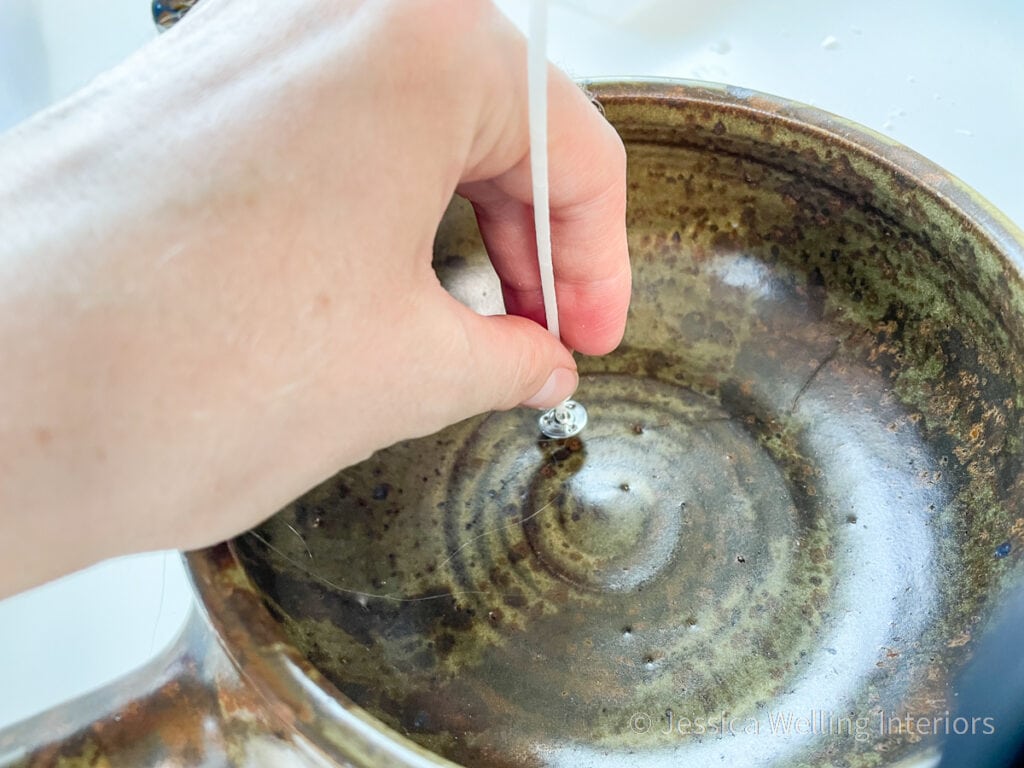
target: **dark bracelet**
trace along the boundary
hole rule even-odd
[[[199,0],[152,0],[152,14],[154,21],[160,30],[164,31],[170,28],[182,18],[195,4]]]

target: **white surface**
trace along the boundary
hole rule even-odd
[[[901,141],[964,179],[1020,225],[1024,225],[1024,153],[1017,144],[1024,121],[1024,79],[1021,75],[1024,3],[1000,0],[966,3],[949,0],[844,3],[803,0],[752,3],[724,0],[562,0],[551,5],[548,47],[551,58],[576,76],[669,76],[722,81],[803,101],[850,118]],[[175,555],[155,554],[111,562],[0,603],[0,727],[111,680],[144,662],[169,641],[182,623],[190,598],[183,571]],[[63,95],[152,36],[147,0],[94,0],[88,4],[58,0],[6,0],[0,7],[0,130],[48,102]],[[529,3],[517,0],[498,3],[524,28]]]

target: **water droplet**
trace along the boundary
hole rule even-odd
[[[1010,554],[1012,546],[1010,541],[1006,541],[1001,544],[995,549],[995,556],[998,560],[1004,558]]]

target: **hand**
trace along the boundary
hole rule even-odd
[[[518,405],[553,406],[576,388],[575,364],[569,351],[545,331],[532,224],[524,39],[489,3],[473,0],[267,3],[203,0],[179,25],[84,91],[0,139],[0,266],[0,349],[6,362],[0,393],[0,522],[0,593],[18,589],[108,556],[151,548],[202,546],[238,534],[337,470],[399,440],[430,433],[472,414]],[[619,344],[631,288],[624,226],[625,164],[622,142],[565,74],[550,70],[549,137],[552,234],[563,341],[584,354],[604,354]],[[471,199],[501,281],[509,316],[481,318],[444,292],[431,267],[431,246],[440,218],[455,190]]]

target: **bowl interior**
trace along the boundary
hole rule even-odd
[[[829,116],[764,96],[683,84],[618,84],[596,88],[608,116],[626,139],[629,158],[629,235],[635,287],[625,342],[608,357],[581,359],[578,398],[590,411],[590,425],[577,440],[543,441],[530,411],[478,416],[430,437],[395,445],[341,472],[232,545],[292,643],[349,699],[434,752],[471,766],[806,764],[878,765],[932,755],[956,711],[950,685],[991,611],[1020,572],[1022,389],[1020,247],[966,191],[921,159]],[[435,268],[450,292],[482,312],[501,312],[500,292],[466,204],[455,202],[436,239]],[[907,717],[934,720],[925,732]]]

